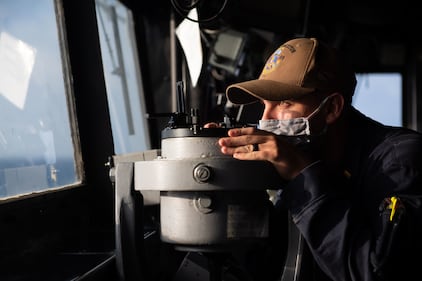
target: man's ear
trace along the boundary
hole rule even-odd
[[[326,124],[331,124],[335,122],[340,116],[343,110],[344,106],[344,97],[339,93],[335,93],[330,96],[330,97],[327,104]]]

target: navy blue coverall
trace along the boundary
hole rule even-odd
[[[354,280],[358,281],[369,280],[422,280],[422,184],[421,180],[422,162],[422,134],[408,129],[385,126],[369,118],[352,108],[345,152],[345,156],[341,165],[337,167],[329,167],[322,161],[317,161],[305,169],[302,173],[283,188],[275,207],[280,210],[288,210],[292,220],[299,230],[309,248],[312,258],[316,265],[312,280]]]

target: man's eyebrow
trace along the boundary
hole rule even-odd
[[[278,101],[279,103],[286,102],[295,102],[300,101],[300,98],[290,98],[286,99]]]

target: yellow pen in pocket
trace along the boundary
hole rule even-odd
[[[396,213],[397,203],[397,197],[394,196],[390,198],[391,202],[389,206],[389,207],[391,210],[390,217],[390,221],[392,221],[394,217],[395,211]]]

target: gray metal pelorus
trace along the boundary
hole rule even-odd
[[[134,188],[142,192],[152,190],[160,192],[160,232],[162,241],[174,244],[181,248],[194,249],[201,251],[214,251],[227,250],[229,246],[252,240],[267,238],[268,234],[268,212],[269,202],[267,190],[279,188],[280,180],[271,163],[263,161],[242,161],[229,156],[223,155],[217,142],[220,137],[227,136],[227,128],[168,128],[162,131],[161,150],[161,155],[151,161],[135,161]]]

